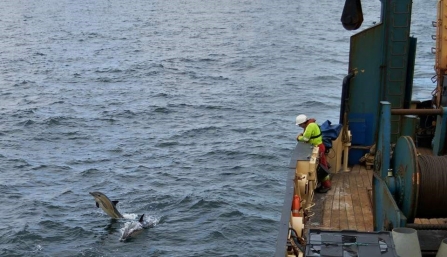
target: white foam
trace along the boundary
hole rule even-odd
[[[137,219],[140,215],[133,213],[129,214],[122,214],[125,219]]]

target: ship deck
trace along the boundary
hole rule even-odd
[[[368,169],[363,165],[359,165],[352,166],[348,172],[342,172],[332,174],[332,189],[325,194],[315,194],[314,199],[315,205],[311,210],[314,214],[310,219],[306,227],[314,229],[339,230],[374,231],[373,224],[372,197],[372,183],[373,169]],[[422,219],[416,218],[414,223],[425,224],[447,224],[447,219]],[[418,148],[418,153],[426,155],[431,154],[431,150],[424,148]]]
[[[311,210],[315,213],[310,219],[310,228],[337,230],[373,231],[373,221],[371,195],[372,189],[371,179],[373,174],[373,170],[361,165],[356,165],[351,167],[349,172],[341,172],[332,175],[332,189],[325,194],[315,194],[314,200],[316,204]]]

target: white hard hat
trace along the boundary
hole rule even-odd
[[[308,119],[306,115],[302,114],[301,114],[297,116],[296,119],[296,124],[297,126],[307,121]]]

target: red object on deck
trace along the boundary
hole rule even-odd
[[[301,216],[300,215],[299,211],[300,209],[300,197],[298,195],[294,195],[294,198],[292,204],[292,216],[297,217]]]

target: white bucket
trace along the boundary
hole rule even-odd
[[[400,228],[396,228],[392,230],[392,236],[396,247],[396,251],[399,256],[404,257],[422,257],[421,253],[420,246],[416,230],[411,228],[401,227]]]
[[[438,250],[436,257],[446,257],[447,255],[447,238],[446,238],[444,239],[443,239]]]

